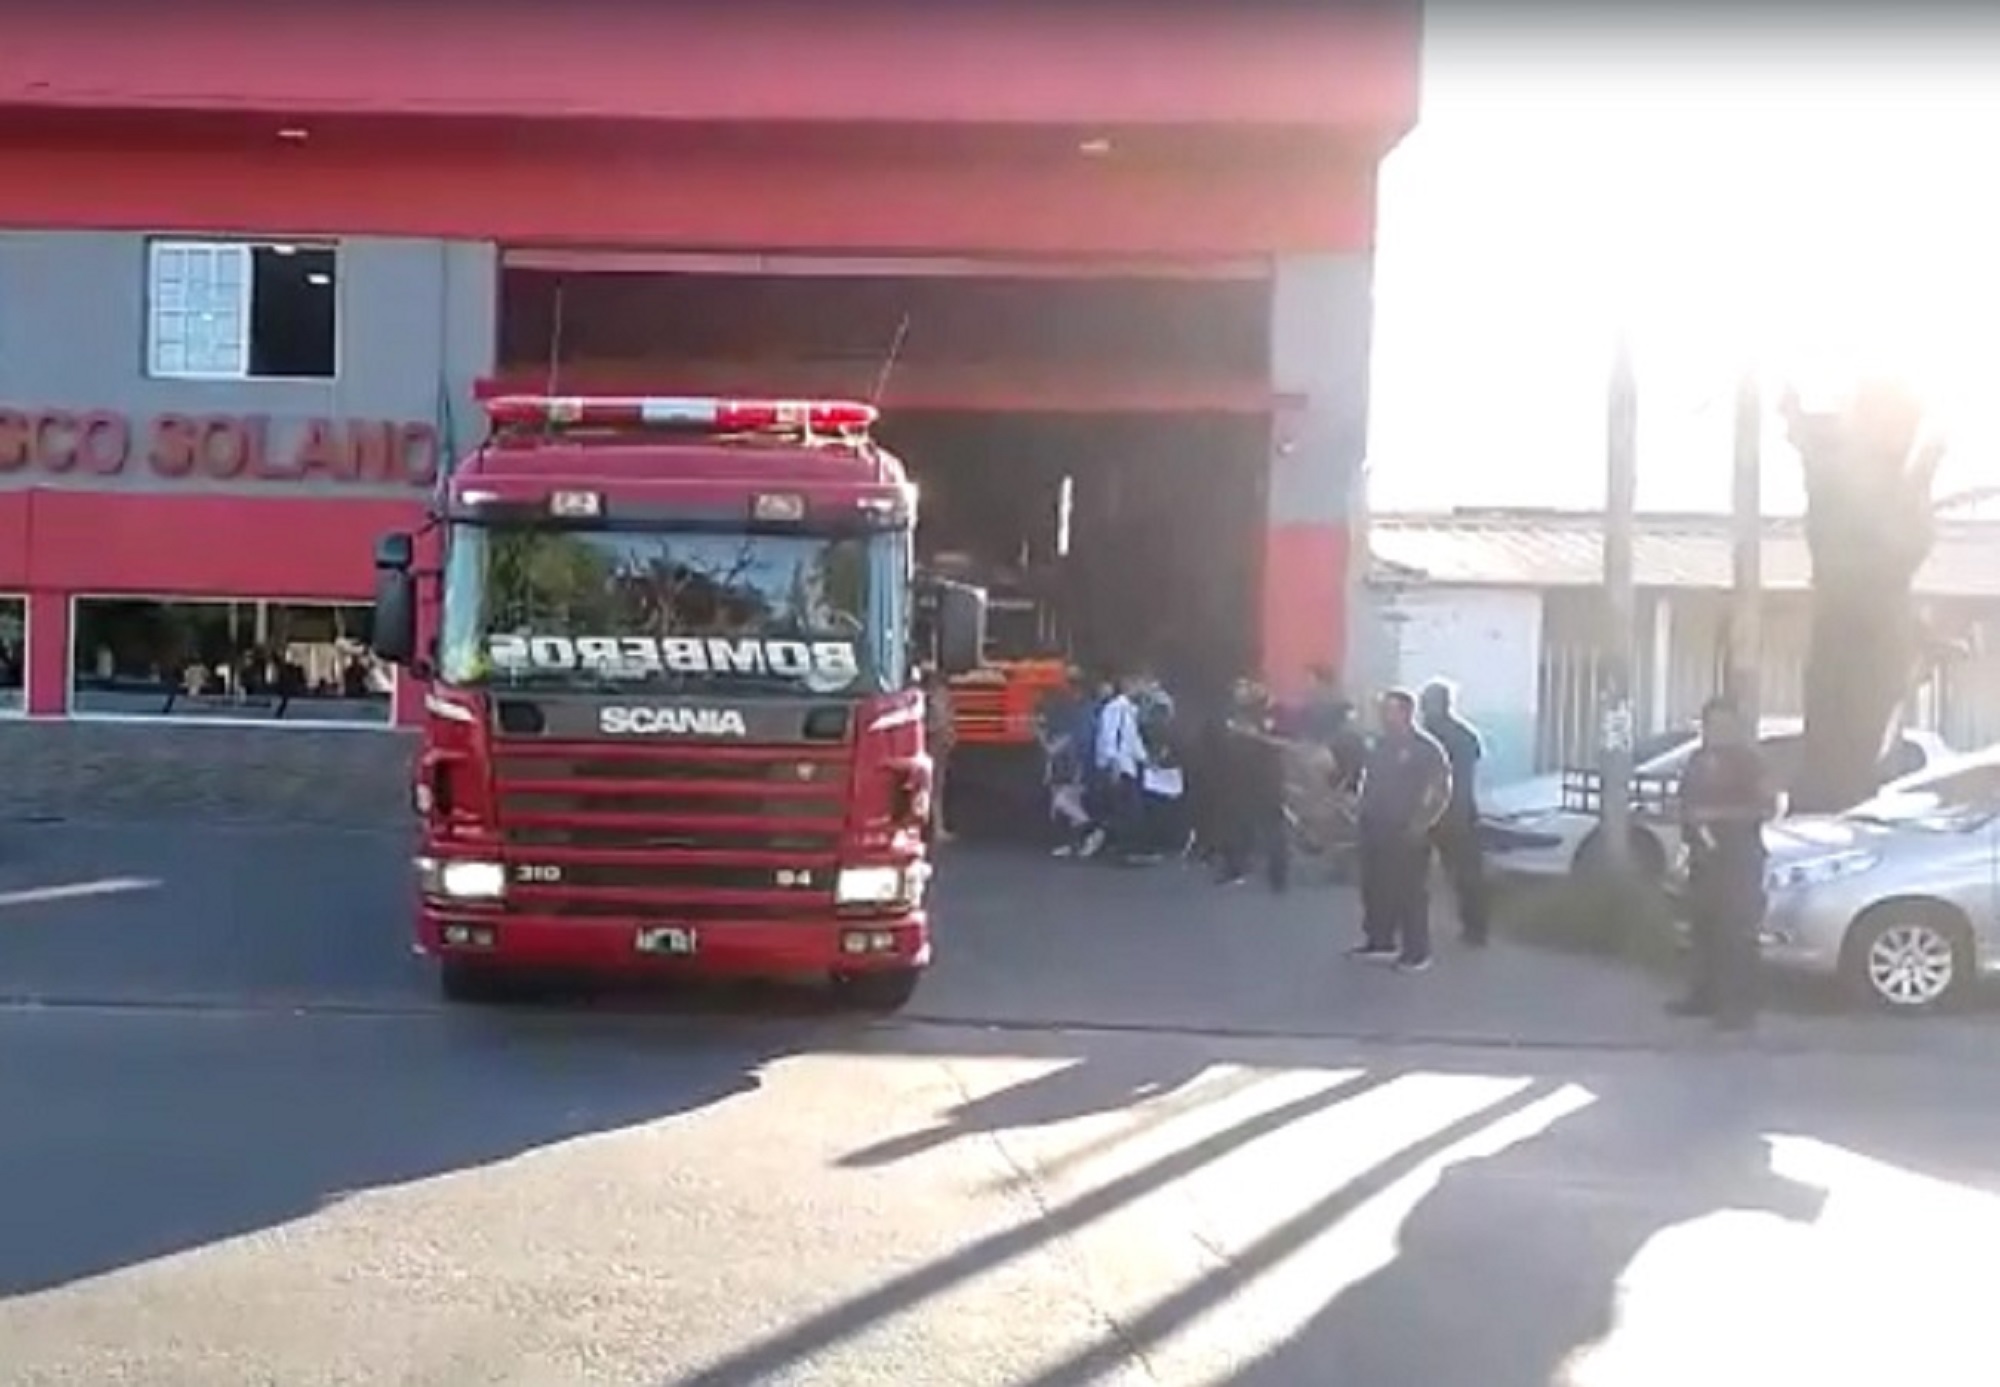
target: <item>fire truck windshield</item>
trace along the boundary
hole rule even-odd
[[[894,691],[908,678],[907,535],[893,532],[831,535],[492,526],[464,523],[453,526],[443,573],[439,674],[448,684],[553,689],[696,688],[838,696]]]

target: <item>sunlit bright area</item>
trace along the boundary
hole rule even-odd
[[[415,1364],[481,1323],[483,1348],[533,1366],[583,1361],[605,1330],[685,1312],[661,1350],[695,1383],[1000,1381],[1042,1387],[1131,1380],[1257,1384],[1473,1381],[1450,1373],[1479,1361],[1493,1382],[1588,1387],[1682,1387],[1690,1383],[1987,1384],[1993,1374],[1983,1341],[2000,1202],[1976,1186],[1892,1163],[1873,1150],[1844,1145],[1761,1112],[1711,1118],[1683,1134],[1656,1110],[1689,1089],[1610,1063],[1584,1080],[1412,1062],[1358,1068],[1227,1062],[1155,1045],[1029,1056],[999,1043],[970,1052],[793,1056],[762,1066],[753,1089],[673,1118],[576,1109],[577,1131],[510,1154],[328,1192],[292,1218],[0,1302],[0,1328],[25,1336],[86,1293],[127,1314],[186,1314],[189,1303],[231,1305],[247,1345],[279,1358],[352,1333],[322,1282],[329,1259],[413,1297],[436,1329],[409,1349]],[[516,1261],[538,1267],[572,1316],[549,1338],[509,1274]],[[607,1247],[602,1223],[544,1216],[567,1203],[630,1209],[632,1223]],[[700,1268],[658,1260],[715,1235],[732,1229],[731,1257]],[[793,1139],[773,1143],[759,1109],[783,1109]],[[584,1083],[561,1064],[533,1082]],[[690,1173],[721,1168],[741,1177],[720,1186]]]
[[[1586,35],[1572,14],[1531,27],[1495,6],[1484,21],[1453,5],[1431,14],[1422,123],[1383,171],[1370,493],[1382,509],[1476,504],[1593,507],[1602,499],[1606,377],[1613,333],[1628,330],[1640,369],[1640,504],[1647,509],[1720,509],[1727,506],[1733,379],[1753,359],[1771,383],[1796,382],[1809,402],[1831,398],[1862,372],[1892,372],[1918,388],[1953,447],[1941,491],[2000,485],[2000,205],[1988,173],[2000,141],[2000,86],[1990,79],[2000,31],[1860,33],[1779,36],[1738,25],[1696,35],[1710,10],[1672,34],[1635,27]],[[1790,511],[1802,504],[1794,459],[1774,421],[1767,439],[1766,505]]]

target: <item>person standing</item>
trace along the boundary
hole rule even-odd
[[[949,780],[949,768],[956,741],[955,712],[948,679],[934,666],[927,666],[922,677],[927,748],[932,760],[931,808],[930,824],[934,841],[948,844],[953,838],[946,810],[946,793]]]
[[[1309,683],[1305,698],[1280,730],[1291,738],[1323,747],[1333,756],[1333,781],[1337,788],[1351,790],[1358,781],[1368,742],[1355,724],[1355,708],[1341,690],[1339,678],[1331,666],[1320,664],[1309,669]]]
[[[1290,841],[1285,815],[1283,749],[1273,733],[1273,718],[1269,697],[1258,683],[1245,677],[1236,682],[1217,765],[1218,799],[1216,810],[1219,856],[1217,879],[1221,885],[1236,885],[1246,880],[1254,857],[1261,857],[1272,891],[1283,894],[1289,885]]]
[[[1104,818],[1110,831],[1111,847],[1128,861],[1142,851],[1143,795],[1141,777],[1147,760],[1139,723],[1138,697],[1146,682],[1138,675],[1126,675],[1118,681],[1116,693],[1104,704],[1099,716],[1096,744],[1097,765],[1105,788],[1106,806]]]
[[[1444,749],[1415,723],[1416,701],[1407,690],[1397,689],[1384,694],[1380,702],[1381,729],[1363,764],[1358,807],[1364,938],[1351,955],[1368,961],[1393,961],[1405,972],[1423,972],[1432,964],[1428,884],[1432,832],[1451,799],[1451,772]]]
[[[1037,726],[1044,752],[1044,782],[1048,797],[1048,813],[1060,836],[1051,853],[1058,858],[1078,856],[1091,839],[1093,827],[1086,794],[1092,765],[1096,713],[1081,671],[1071,667],[1064,685],[1049,696],[1038,711]]]
[[[1767,769],[1734,703],[1717,697],[1703,708],[1701,742],[1683,772],[1679,797],[1683,838],[1688,851],[1688,885],[1692,930],[1692,973],[1688,996],[1668,1005],[1673,1014],[1711,1018],[1721,1030],[1743,1030],[1753,1025],[1758,1004],[1759,934],[1767,903],[1764,882],[1766,860],[1763,827],[1775,814],[1776,798]]]
[[[1476,728],[1457,714],[1454,687],[1445,680],[1434,680],[1424,688],[1420,696],[1421,727],[1444,749],[1451,775],[1451,797],[1431,836],[1451,887],[1465,944],[1478,948],[1488,944],[1490,918],[1484,855],[1480,834],[1476,792],[1478,771],[1484,744]]]

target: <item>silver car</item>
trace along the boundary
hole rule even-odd
[[[1768,910],[1763,933],[1763,956],[1775,967],[1841,979],[1858,996],[1897,1013],[1923,1013],[1941,1008],[2000,970],[2000,745],[1930,766],[1890,783],[1873,798],[1839,815],[1799,816],[1766,827]]]
[[[1558,773],[1499,787],[1481,794],[1482,836],[1491,870],[1501,877],[1562,878],[1587,874],[1600,861],[1599,819],[1593,810],[1565,805],[1565,775]],[[1644,738],[1634,752],[1635,772],[1640,779],[1661,786],[1676,782],[1699,745],[1699,729],[1689,725]],[[1937,734],[1908,728],[1884,761],[1879,775],[1885,784],[1957,755]],[[1803,724],[1798,718],[1768,718],[1760,724],[1761,753],[1781,789],[1790,787],[1803,743]],[[1640,871],[1651,880],[1663,879],[1672,865],[1677,835],[1671,824],[1646,814],[1634,822],[1634,859]]]

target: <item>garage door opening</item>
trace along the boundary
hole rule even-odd
[[[989,653],[996,661],[1059,657],[1098,673],[1149,666],[1178,685],[1208,687],[1256,664],[1256,582],[1260,565],[1267,425],[1260,419],[1223,415],[1046,415],[943,413],[885,419],[881,436],[903,457],[920,489],[919,550],[930,566],[981,582],[993,597]]]

